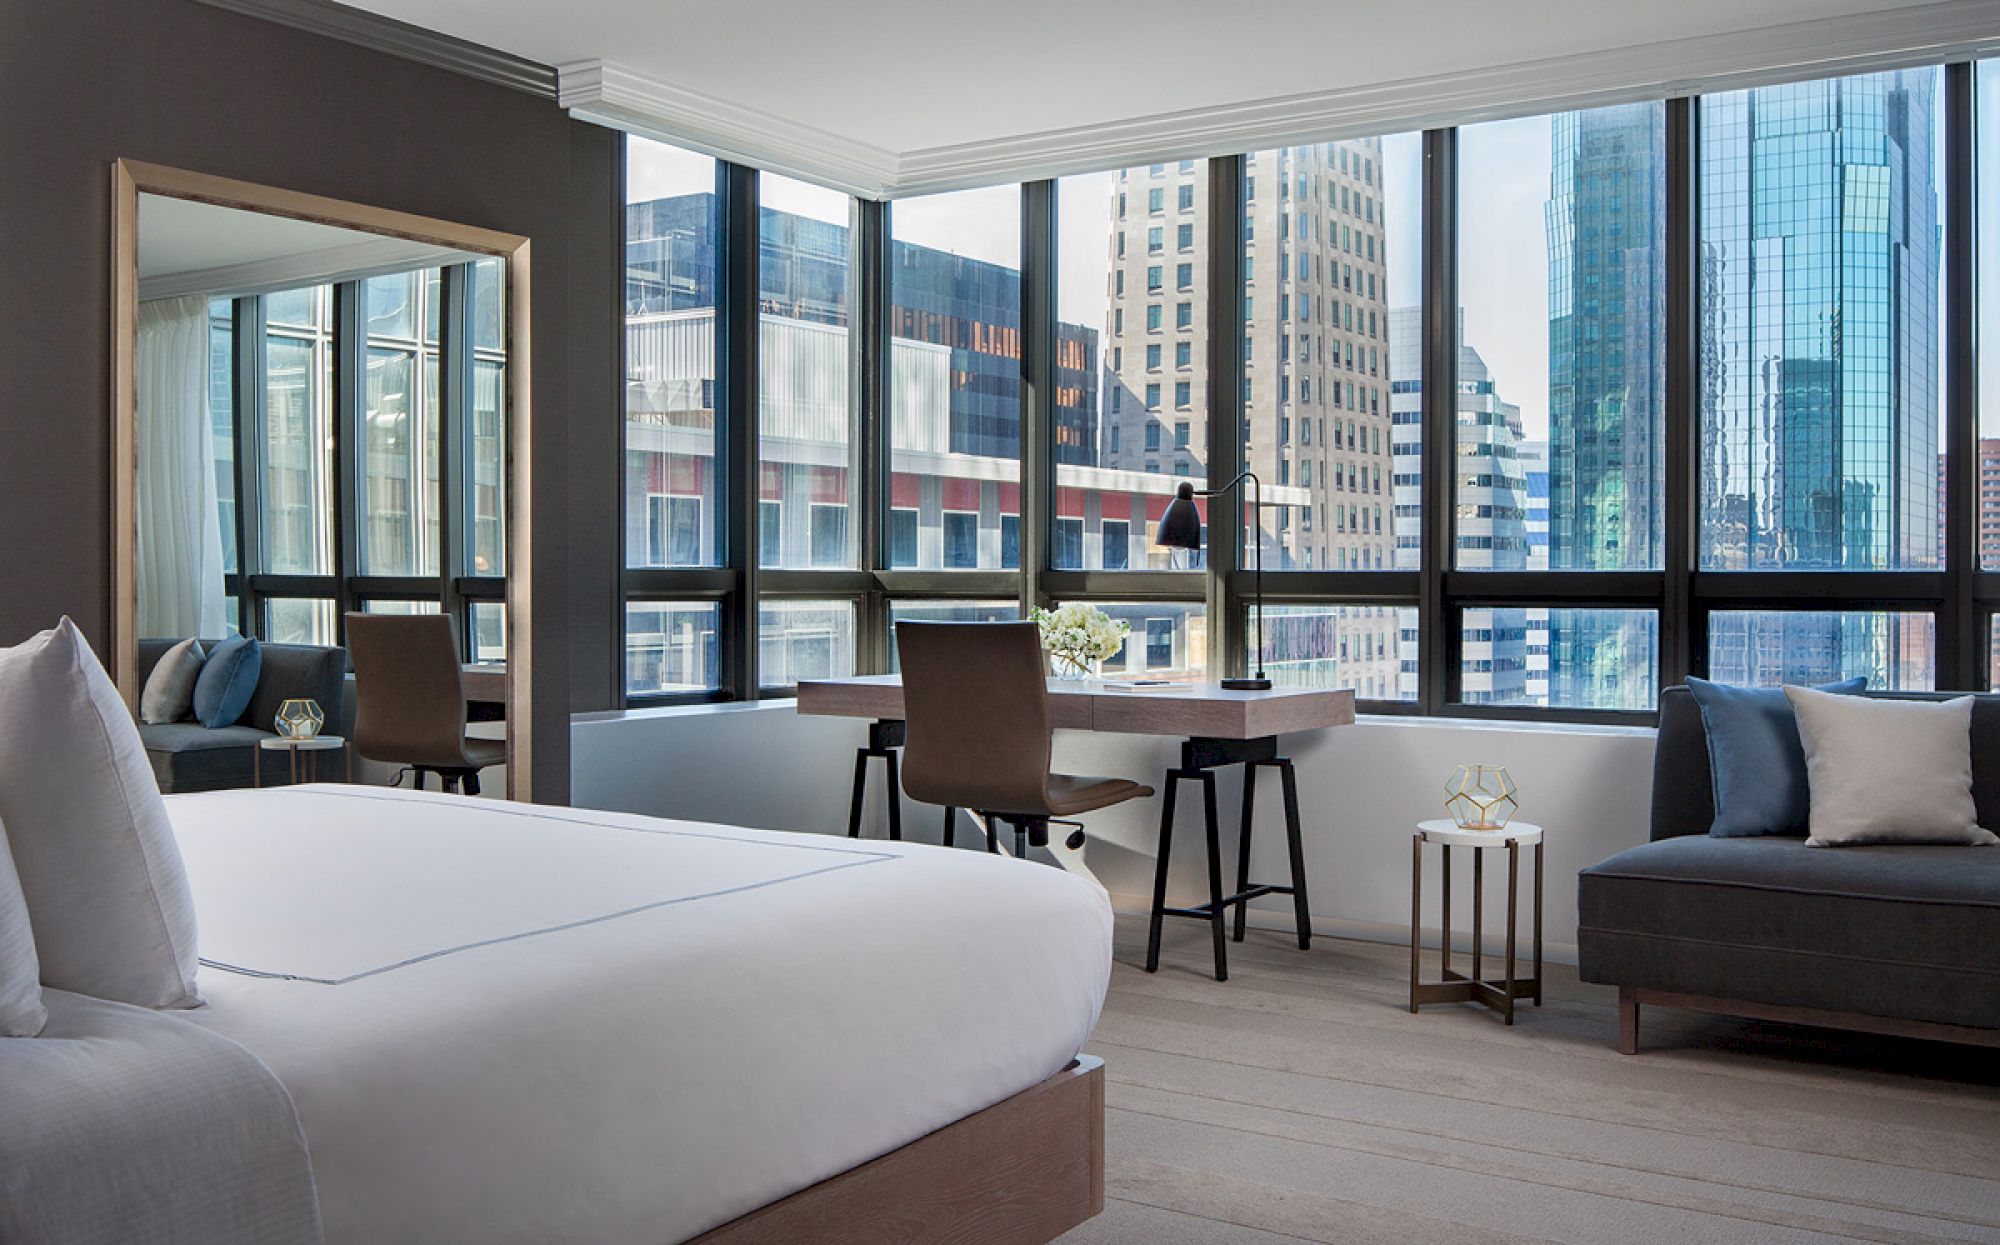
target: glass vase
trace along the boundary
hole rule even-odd
[[[1055,652],[1049,654],[1050,669],[1054,678],[1061,681],[1082,681],[1092,678],[1098,673],[1099,662],[1078,654]]]

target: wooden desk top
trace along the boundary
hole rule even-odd
[[[1049,680],[1053,726],[1063,729],[1226,739],[1246,739],[1350,724],[1356,719],[1353,690],[1277,688],[1267,691],[1233,691],[1212,683],[1179,685],[1170,690],[1141,692],[1109,690],[1102,683]],[[897,674],[807,681],[798,684],[796,708],[799,714],[900,720],[904,715],[902,688]]]
[[[467,663],[462,666],[461,685],[468,701],[503,705],[509,703],[509,689],[506,664],[502,662]]]

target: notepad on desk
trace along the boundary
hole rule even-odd
[[[1138,693],[1163,692],[1192,689],[1195,684],[1165,679],[1138,679],[1104,679],[1102,685],[1106,690]]]

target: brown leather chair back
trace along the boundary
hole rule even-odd
[[[1037,626],[1030,622],[901,622],[896,623],[906,723],[901,782],[911,798],[924,803],[988,812],[1033,813],[1047,810],[1053,727]]]
[[[365,758],[394,764],[449,767],[465,765],[466,704],[461,683],[461,659],[455,619],[448,615],[403,615],[352,613],[345,615],[348,647],[356,679],[355,749]]]

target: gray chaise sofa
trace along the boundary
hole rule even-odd
[[[283,699],[300,697],[316,700],[327,717],[323,732],[349,736],[345,692],[347,659],[344,648],[262,643],[259,681],[248,708],[237,724],[211,730],[194,721],[140,725],[139,730],[162,793],[183,793],[253,786],[258,742],[275,736],[273,721]],[[170,639],[143,639],[139,641],[138,676],[142,685],[164,653],[178,641]],[[267,786],[289,782],[287,758],[283,754],[264,757],[263,777]],[[321,775],[333,776],[343,771],[323,765]],[[214,641],[203,640],[203,650],[213,649]]]
[[[1713,800],[1706,736],[1699,708],[1685,687],[1662,694],[1653,786],[1650,841],[1583,870],[1579,878],[1579,970],[1583,980],[1620,987],[1620,1050],[1637,1052],[1639,1005],[1649,1003],[1758,1018],[2000,1046],[2000,846],[1875,846],[1808,848],[1800,838],[1712,838]],[[1979,695],[1972,716],[1974,795],[1982,826],[2000,829],[2000,695]]]

